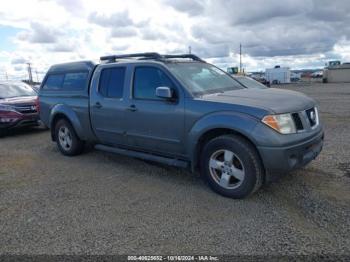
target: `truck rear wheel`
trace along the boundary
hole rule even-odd
[[[58,147],[61,153],[68,156],[72,156],[80,154],[83,151],[84,147],[84,141],[80,140],[71,124],[66,120],[65,119],[61,119],[56,123],[55,128],[55,139]]]
[[[264,171],[261,161],[255,148],[246,140],[236,135],[225,135],[213,139],[206,144],[202,152],[200,165],[201,169],[201,174],[211,188],[216,192],[227,197],[239,199],[246,197],[260,188],[262,184]]]

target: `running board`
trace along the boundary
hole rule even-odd
[[[184,168],[188,168],[189,166],[187,161],[170,158],[160,156],[151,154],[143,153],[144,152],[135,151],[119,148],[107,146],[105,145],[97,144],[96,146],[95,144],[95,149],[103,151],[112,153],[119,154],[136,158],[157,162],[172,166]]]

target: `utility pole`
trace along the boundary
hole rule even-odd
[[[189,53],[190,55],[191,53],[191,46],[188,47]]]
[[[8,81],[8,75],[6,70],[5,73],[6,81]]]
[[[31,63],[28,62],[27,64],[28,66],[28,76],[29,84],[32,84],[33,83],[32,72]]]
[[[37,70],[35,70],[37,81],[37,83],[39,83],[38,74]]]
[[[242,73],[242,46],[240,42],[240,52],[239,50],[240,56],[240,73]]]

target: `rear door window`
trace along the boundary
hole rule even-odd
[[[112,98],[122,98],[123,94],[123,90],[125,78],[125,74],[126,68],[124,67],[114,67],[112,68],[106,68],[102,70],[100,78],[99,88],[99,92],[102,96]]]
[[[45,83],[43,87],[45,89],[60,89],[62,88],[62,84],[64,79],[64,74],[52,74],[48,76]]]

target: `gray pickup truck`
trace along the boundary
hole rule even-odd
[[[320,122],[315,101],[301,93],[273,88],[259,89],[247,88],[222,70],[202,60],[193,54],[177,55],[161,55],[157,53],[142,53],[136,54],[101,57],[101,64],[85,61],[53,65],[47,73],[39,90],[40,112],[41,119],[51,130],[52,140],[57,142],[58,149],[65,155],[72,156],[81,153],[86,142],[94,144],[96,149],[190,169],[193,173],[198,170],[210,187],[218,193],[231,198],[244,198],[257,190],[263,184],[273,180],[282,174],[305,165],[317,157],[322,149],[324,136],[323,128]]]

